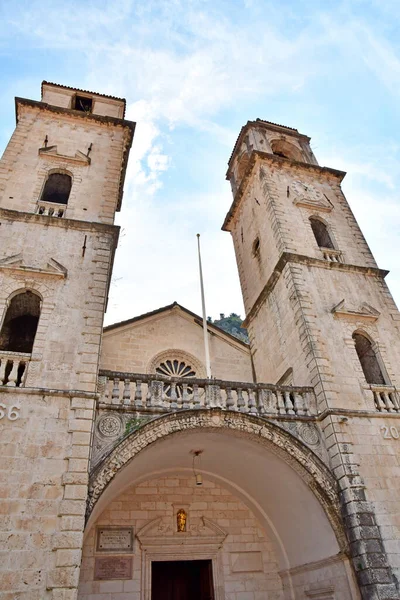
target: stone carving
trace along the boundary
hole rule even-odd
[[[299,436],[303,439],[305,443],[311,446],[318,445],[320,441],[319,434],[318,430],[315,424],[311,423],[299,423],[298,428]]]
[[[97,427],[99,432],[102,436],[107,438],[112,437],[117,437],[122,431],[122,424],[121,420],[118,416],[111,414],[102,415],[98,420]]]

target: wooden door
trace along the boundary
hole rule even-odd
[[[200,561],[156,561],[152,562],[152,600],[214,600],[214,596],[212,578],[212,564],[210,560],[202,560]]]

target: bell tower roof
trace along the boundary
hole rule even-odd
[[[233,160],[238,150],[240,150],[242,143],[251,129],[260,129],[267,130],[274,134],[290,135],[295,137],[300,138],[309,144],[311,138],[301,133],[296,129],[288,126],[283,125],[257,118],[255,121],[248,121],[241,129],[236,141],[228,162],[229,167],[227,173],[226,178],[229,179],[229,175]]]
[[[41,88],[41,101],[51,105],[74,110],[100,116],[105,116],[123,119],[125,117],[126,99],[81,89],[45,81],[43,81]]]

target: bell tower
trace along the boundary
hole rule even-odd
[[[395,516],[400,512],[400,502],[391,492],[390,478],[394,476],[392,453],[398,453],[400,360],[399,314],[385,282],[386,271],[379,269],[341,189],[344,172],[319,166],[310,146],[310,138],[291,128],[257,119],[242,128],[229,162],[227,177],[231,184],[234,199],[222,228],[232,234],[245,308],[246,320],[257,381],[293,385],[313,386],[318,400],[319,422],[330,458],[330,466],[338,481],[343,518],[348,530],[349,543],[363,598],[398,598],[393,571],[398,576],[399,556],[395,541],[400,533]]]
[[[0,527],[5,536],[2,548],[10,558],[0,563],[0,589],[30,600],[75,600],[79,573],[87,489],[90,440],[96,396],[97,373],[103,321],[119,229],[114,223],[115,212],[120,210],[128,156],[136,124],[124,119],[126,100],[43,82],[41,102],[16,97],[16,128],[0,162],[0,427],[1,475],[6,486],[0,499],[0,512],[8,515]]]

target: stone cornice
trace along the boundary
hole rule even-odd
[[[303,264],[308,266],[346,272],[354,272],[363,274],[367,276],[373,276],[381,278],[385,278],[389,271],[383,270],[378,268],[328,261],[294,253],[284,252],[279,259],[271,275],[246,316],[243,325],[246,329],[262,305],[274,288],[280,277],[286,264],[291,263]]]
[[[257,150],[252,152],[250,156],[249,163],[240,185],[236,193],[232,204],[223,223],[222,230],[226,231],[230,231],[230,221],[234,218],[237,208],[239,207],[248,183],[253,168],[256,163],[258,158],[265,162],[284,168],[290,169],[294,168],[316,173],[321,176],[331,175],[338,179],[340,183],[347,173],[327,167],[322,167],[318,165],[295,161]]]
[[[89,392],[82,390],[65,390],[53,388],[46,388],[14,387],[0,386],[0,394],[9,393],[14,395],[17,394],[37,395],[44,399],[47,396],[58,396],[70,398],[84,398],[96,400],[99,398],[99,394],[95,392]]]
[[[90,221],[86,221],[64,218],[60,218],[39,214],[3,208],[0,208],[0,217],[9,221],[16,221],[36,224],[42,226],[44,225],[48,227],[59,227],[63,229],[69,228],[84,231],[95,231],[105,233],[111,233],[117,241],[118,238],[120,227],[113,224],[108,224]]]

